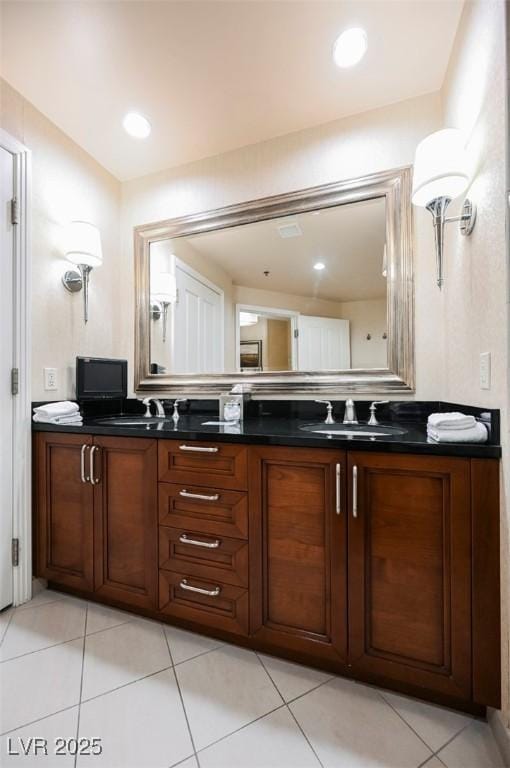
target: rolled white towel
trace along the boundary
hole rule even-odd
[[[429,426],[427,428],[427,434],[429,441],[439,443],[485,443],[488,438],[488,434],[486,426],[479,422],[475,422],[474,426],[470,428],[463,428],[456,430],[451,428],[445,429],[439,429]]]
[[[475,417],[471,415],[466,415],[459,412],[452,412],[448,413],[433,413],[428,418],[428,425],[435,429],[465,429],[474,427],[477,423]]]
[[[77,403],[69,401],[63,401],[59,402],[53,402],[34,408],[34,414],[48,418],[52,418],[62,416],[70,416],[79,413],[79,407]]]
[[[49,417],[39,414],[34,414],[33,419],[34,422],[43,423],[48,423],[58,425],[81,424],[83,423],[83,419],[80,413],[78,412],[65,416],[59,416]]]

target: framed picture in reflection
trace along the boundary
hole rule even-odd
[[[240,366],[241,370],[260,371],[262,370],[262,340],[255,340],[251,341],[245,340],[240,342]]]

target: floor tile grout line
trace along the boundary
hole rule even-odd
[[[162,625],[162,631],[164,636],[168,651],[176,684],[188,730],[195,758],[199,768],[200,768],[200,763],[197,754],[196,747],[186,709],[182,692],[176,671],[170,646],[170,643],[166,631]]]
[[[83,642],[82,657],[81,676],[80,680],[79,701],[76,730],[76,739],[78,744],[80,726],[81,708],[81,704],[83,685],[85,662],[86,644],[87,634],[88,610],[89,607],[87,603],[86,608],[84,630]],[[78,752],[75,753],[74,760],[74,768],[76,768],[77,764]]]
[[[58,710],[51,712],[31,721],[17,725],[13,728],[9,729],[6,731],[0,733],[0,739],[11,734],[18,730],[34,725],[42,721],[54,716],[78,707],[79,707],[79,702],[73,704]]]
[[[260,664],[266,673],[266,674],[280,697],[283,703],[286,704],[285,699],[265,665],[259,654],[260,653],[255,652],[255,656],[256,656]]]
[[[135,679],[117,686],[113,688],[85,699],[82,699],[81,704],[88,703],[102,697],[126,687],[155,676],[161,673],[169,670],[173,668],[171,664],[167,667],[164,667],[160,669],[154,671],[148,674]]]
[[[196,764],[198,767],[198,763],[196,754],[193,754],[181,760],[180,759],[177,763],[173,763],[167,768],[178,768],[193,757],[195,757]]]
[[[50,645],[34,649],[25,653],[5,659],[0,659],[0,665],[43,651],[81,639],[83,637],[90,637],[128,624],[135,623],[142,617],[132,617],[124,622],[102,629],[96,630],[87,634],[81,634],[74,637],[59,641]],[[12,618],[11,616],[3,637],[2,642],[5,637]],[[159,626],[164,627],[164,625],[155,622],[154,626]],[[86,610],[88,611],[88,606],[85,606]],[[61,601],[53,601],[57,603]],[[182,664],[186,662],[178,662]],[[46,603],[45,605],[39,607],[45,607]],[[204,652],[208,653],[209,651]]]
[[[3,643],[6,637],[8,629],[9,629],[11,623],[17,609],[13,608],[9,617],[8,621],[1,638],[0,641],[0,648]]]
[[[59,597],[40,603],[33,605],[29,605],[33,601],[28,601],[16,607],[16,610],[22,612],[28,609],[33,609],[45,607],[53,604],[57,602],[61,602],[69,599],[80,600],[80,598],[76,598],[70,595],[68,596]]]
[[[290,707],[288,702],[285,699],[283,695],[280,691],[258,652],[254,652],[271,681],[282,699],[287,710],[295,722],[299,730],[308,744],[312,752],[315,756],[321,768],[324,768],[323,764],[311,743]],[[305,695],[316,689],[315,687],[301,695]],[[334,678],[329,678],[321,684],[324,684]],[[296,699],[291,700],[295,701]]]
[[[206,655],[222,648],[226,644],[223,644],[199,653],[195,655],[183,660],[178,662],[174,662],[173,666],[176,668],[188,662]]]
[[[133,619],[129,619],[127,620],[102,629],[98,629],[91,632],[86,633],[86,636],[93,636],[100,633],[101,632],[107,631],[111,629],[114,629],[129,623],[132,623]]]
[[[284,697],[263,661],[263,660],[257,651],[255,654],[266,673],[273,684],[273,685],[280,696],[288,712],[295,722],[299,730],[315,756],[321,768],[324,768],[323,764],[311,743],[300,724],[288,705]]]
[[[438,757],[442,762],[443,762],[439,756],[440,752],[442,751],[450,744],[467,729],[471,727],[475,721],[474,720],[468,723],[455,734],[444,743],[439,749],[434,752],[434,756]]]
[[[286,707],[309,746],[311,750],[315,756],[321,768],[325,768],[319,756],[296,716],[291,709],[287,703]]]
[[[304,697],[321,687],[325,685],[333,680],[339,678],[333,677],[327,680],[323,681],[315,686],[309,690],[290,699],[286,703],[287,705],[291,704]],[[345,679],[344,677],[339,679]]]
[[[386,699],[382,693],[374,689],[382,700],[400,719],[420,740],[432,753],[427,759],[428,761],[435,753],[434,748],[427,743],[420,735],[407,721],[395,707]]]
[[[10,657],[6,659],[0,659],[0,666],[9,662],[15,661],[40,652],[52,649],[57,647],[71,642],[76,641],[85,637],[85,635],[81,634],[74,637],[59,641],[53,644],[32,650],[17,656]]]
[[[285,708],[286,704],[284,702],[276,707],[248,722],[231,732],[230,732],[201,748],[197,752],[197,759],[199,759],[200,753],[204,752],[211,747],[225,740],[275,712]],[[200,761],[199,763],[199,768],[200,768]]]

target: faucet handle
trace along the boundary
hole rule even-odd
[[[316,403],[325,404],[327,407],[327,415],[324,423],[329,424],[334,424],[335,422],[332,414],[333,408],[331,401],[327,400],[320,400],[319,399],[315,400]]]
[[[370,417],[367,425],[375,426],[379,423],[376,416],[376,409],[378,405],[388,404],[390,402],[387,400],[383,400],[379,401],[373,401],[370,406],[369,411],[370,409]]]

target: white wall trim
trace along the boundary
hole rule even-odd
[[[502,711],[489,708],[488,709],[487,717],[493,733],[494,738],[502,755],[505,765],[510,765],[510,731],[503,722],[502,717]]]
[[[0,129],[0,146],[14,155],[15,165],[14,180],[16,197],[18,201],[19,223],[14,230],[14,366],[20,369],[19,394],[13,398],[14,418],[13,451],[13,536],[20,541],[19,564],[13,571],[13,604],[18,605],[30,599],[32,592],[32,509],[31,486],[31,253],[30,232],[31,152],[20,142]]]

